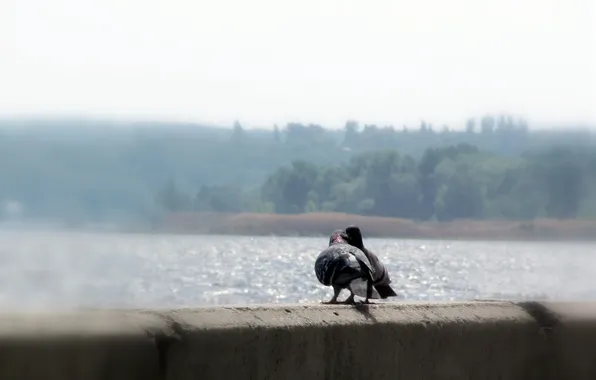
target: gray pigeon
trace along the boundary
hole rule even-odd
[[[329,246],[320,253],[315,262],[314,268],[317,278],[321,284],[328,286],[332,286],[334,290],[334,294],[330,301],[322,302],[325,304],[334,304],[339,303],[337,299],[342,289],[348,289],[351,295],[343,302],[347,304],[353,304],[355,294],[366,298],[364,303],[370,303],[368,298],[379,298],[378,294],[373,287],[374,270],[370,262],[364,253],[356,247],[349,244],[346,232],[342,230],[336,230],[331,236],[329,240]],[[363,280],[366,284],[366,289],[365,293],[358,289],[358,285],[362,284]]]
[[[397,295],[390,285],[391,281],[389,274],[386,268],[376,255],[371,251],[364,247],[362,235],[360,228],[354,225],[351,225],[345,229],[346,234],[348,237],[348,243],[356,247],[365,254],[372,266],[374,275],[373,276],[373,284],[382,299],[383,299]]]

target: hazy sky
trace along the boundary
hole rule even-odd
[[[596,0],[211,0],[0,0],[0,114],[39,113],[106,115],[229,123],[237,119],[247,125],[265,126],[290,121],[314,122],[340,127],[350,117],[365,123],[395,124],[417,124],[422,118],[435,124],[462,125],[466,117],[504,111],[527,116],[531,123],[596,122]]]

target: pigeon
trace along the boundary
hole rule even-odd
[[[363,303],[370,303],[369,298],[379,298],[379,294],[373,287],[373,279],[374,273],[372,265],[364,253],[356,247],[349,244],[346,232],[342,230],[335,230],[329,240],[329,246],[320,253],[315,262],[314,268],[316,276],[320,283],[326,286],[333,286],[334,294],[330,301],[321,302],[325,304],[335,304],[339,303],[337,299],[342,289],[348,289],[351,295],[342,303],[351,304],[355,304],[354,296],[358,295],[366,298]],[[359,287],[365,281],[367,290],[363,291]]]
[[[398,296],[389,284],[392,282],[386,268],[376,255],[371,251],[364,247],[362,235],[360,228],[354,225],[345,228],[345,232],[348,237],[348,243],[356,247],[365,254],[372,266],[374,275],[373,276],[373,285],[383,300],[389,297]]]

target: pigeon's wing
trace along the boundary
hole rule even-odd
[[[375,271],[370,261],[367,257],[364,252],[357,248],[353,246],[347,246],[345,249],[352,255],[357,259],[361,266],[363,271],[367,269],[373,279],[375,276]]]
[[[325,273],[329,265],[329,259],[325,256],[319,256],[315,262],[314,268],[316,276],[319,282],[326,286],[324,282],[325,274]]]
[[[374,276],[375,274],[374,280],[376,284],[390,284],[391,280],[388,272],[386,268],[375,253],[365,248],[364,253],[368,258],[374,271]]]
[[[359,260],[346,249],[347,245],[334,245],[332,248],[336,254],[335,258],[327,270],[326,277],[329,278],[329,282],[336,285],[347,286],[355,279],[360,278],[367,273],[367,269],[363,267]]]
[[[321,251],[315,262],[314,268],[317,279],[324,285],[329,286],[331,278],[331,271],[332,271],[336,261],[341,254],[341,251],[339,251],[334,247],[329,247]]]
[[[332,285],[343,285],[347,286],[353,279],[359,278],[369,272],[355,256],[351,254],[350,250],[345,248],[350,247],[348,244],[335,244],[321,251],[315,263],[314,267],[317,278],[322,284],[327,286]]]

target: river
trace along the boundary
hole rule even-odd
[[[327,245],[327,238],[307,238],[96,233],[48,230],[15,230],[5,229],[0,231],[0,306],[5,310],[35,310],[108,307],[115,308],[160,308],[234,304],[316,302],[330,298],[333,290],[318,284],[313,267],[316,254]],[[515,299],[596,299],[596,244],[578,243],[484,242],[368,239],[364,238],[366,246],[377,253],[389,269],[399,300],[469,300],[477,298]]]

